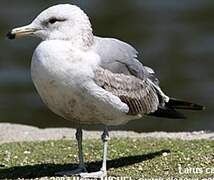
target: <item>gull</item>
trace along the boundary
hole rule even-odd
[[[137,58],[137,51],[129,44],[113,38],[103,38],[94,36],[89,18],[79,7],[69,4],[61,4],[50,7],[42,12],[28,25],[14,29],[7,34],[9,39],[13,39],[25,36],[34,36],[43,39],[36,49],[33,54],[31,65],[31,75],[35,86],[44,103],[48,106],[50,110],[67,120],[77,124],[76,137],[78,144],[79,167],[77,169],[65,172],[61,172],[58,174],[69,176],[78,175],[84,178],[102,178],[107,177],[107,168],[106,164],[107,158],[107,151],[109,136],[108,127],[123,124],[135,119],[142,120],[142,115],[148,115],[160,117],[177,118],[184,118],[184,115],[175,109],[182,109],[201,110],[205,108],[199,105],[172,98],[164,94],[159,85],[159,82],[152,69],[143,65]],[[102,124],[104,129],[103,133],[101,137],[104,145],[103,152],[103,162],[100,171],[88,173],[84,163],[82,143],[82,125],[89,125]]]

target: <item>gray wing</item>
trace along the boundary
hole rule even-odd
[[[130,45],[126,43],[116,39],[110,38],[104,38],[96,37],[95,35],[94,41],[95,39],[95,43],[93,47],[93,50],[100,56],[101,60],[101,67],[115,73],[120,73],[128,75],[132,75],[141,79],[143,79],[146,77],[153,81],[154,83],[158,85],[159,83],[158,79],[155,76],[155,75],[154,71],[150,68],[142,65],[143,64],[139,61],[137,59],[138,52]]]
[[[106,69],[99,67],[96,71],[95,82],[96,80],[97,85],[117,96],[121,99],[121,101],[127,104],[129,108],[129,114],[133,115],[140,114],[148,114],[154,112],[158,109],[159,104],[159,100],[157,92],[153,85],[149,82],[147,78],[141,79],[135,77],[135,76],[116,73],[114,73]]]
[[[138,52],[130,45],[126,43],[116,39],[110,38],[104,38],[96,37],[95,35],[94,40],[95,42],[93,47],[92,47],[95,52],[99,55],[101,59],[101,63],[100,66],[104,69],[106,69],[113,73],[128,75],[131,75],[144,81],[145,80],[149,81],[152,87],[153,86],[155,90],[156,88],[156,94],[157,92],[159,98],[160,106],[166,104],[164,103],[169,101],[169,97],[165,95],[162,91],[159,86],[159,82],[155,75],[154,71],[150,68],[145,66],[139,61],[137,60],[137,56]]]
[[[101,66],[106,69],[112,71],[110,72],[128,74],[126,75],[132,74],[137,77],[144,77],[146,72],[142,64],[136,59],[138,53],[133,47],[126,43],[112,38],[103,38],[95,37],[95,42],[94,51],[96,51],[99,55],[101,59]]]

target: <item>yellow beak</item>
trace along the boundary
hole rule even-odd
[[[29,36],[33,34],[37,31],[39,30],[39,29],[31,27],[32,26],[28,25],[26,26],[25,26],[17,28],[14,29],[7,34],[8,39],[13,39],[26,36]]]

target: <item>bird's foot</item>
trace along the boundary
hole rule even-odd
[[[79,168],[69,171],[63,171],[55,173],[55,175],[64,176],[79,176],[83,173],[87,173],[87,171],[85,167],[77,167]]]
[[[87,173],[80,173],[79,176],[84,179],[86,178],[87,179],[93,179],[91,178],[95,179],[98,179],[105,180],[103,179],[107,177],[107,172],[105,171],[100,170],[102,171]]]

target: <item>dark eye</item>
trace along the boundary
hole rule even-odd
[[[53,24],[57,22],[62,22],[66,20],[67,19],[60,18],[56,18],[54,17],[50,19],[49,18],[48,23]]]
[[[51,18],[48,22],[51,24],[53,24],[57,22],[59,20],[56,18]]]

